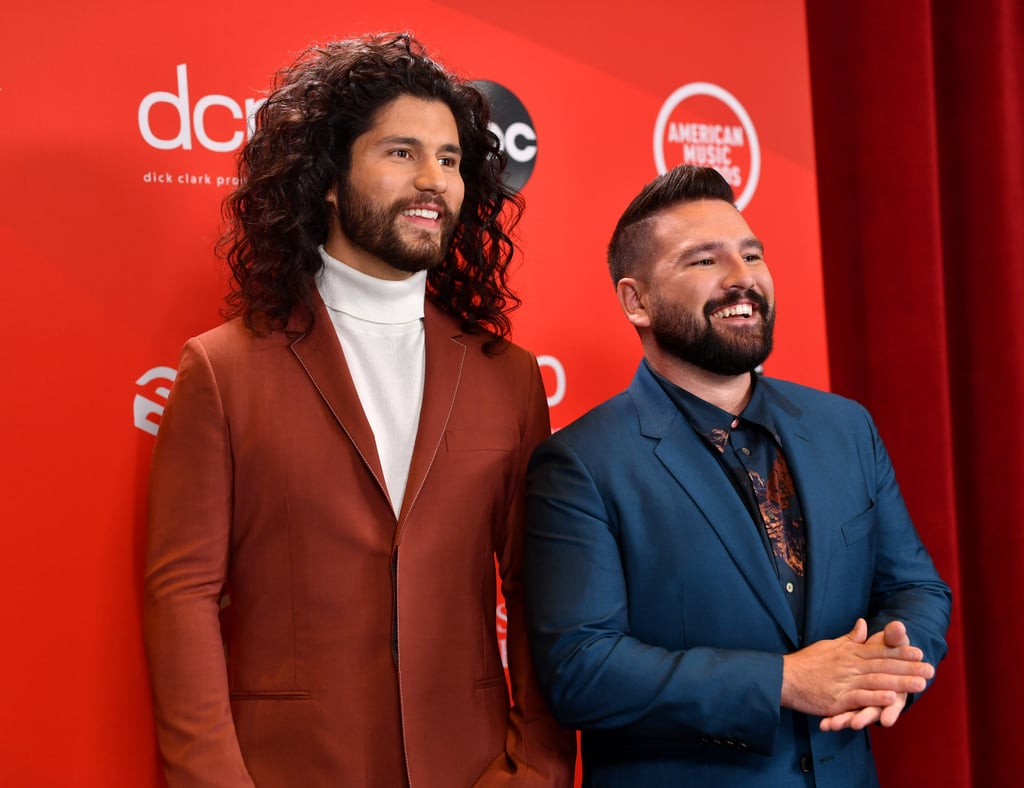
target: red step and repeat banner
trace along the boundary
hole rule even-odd
[[[682,161],[717,166],[733,185],[775,276],[780,318],[768,374],[828,387],[804,2],[652,0],[638,4],[537,0],[500,4],[463,1],[374,4],[312,1],[291,7],[254,0],[248,4],[103,2],[82,4],[37,0],[0,13],[0,297],[6,329],[2,382],[4,527],[0,564],[0,674],[8,680],[0,723],[0,786],[160,786],[140,628],[145,492],[150,452],[183,341],[218,322],[227,275],[211,252],[220,224],[219,203],[235,183],[234,160],[272,73],[310,43],[376,30],[412,30],[440,61],[484,85],[496,106],[495,127],[511,159],[510,175],[527,201],[513,283],[525,303],[514,316],[514,339],[539,355],[556,429],[627,385],[640,357],[639,342],[619,310],[605,264],[605,245],[624,205],[657,173]]]

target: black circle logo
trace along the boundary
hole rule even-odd
[[[525,107],[515,94],[500,84],[484,80],[478,80],[471,83],[483,93],[489,102],[492,114],[489,128],[499,139],[508,160],[503,179],[507,187],[517,192],[521,190],[533,172],[537,155],[537,137],[531,118]]]

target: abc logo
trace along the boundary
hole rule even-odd
[[[484,94],[490,103],[492,114],[489,128],[500,140],[502,149],[508,157],[508,161],[504,176],[505,185],[514,191],[520,191],[533,172],[537,154],[537,139],[531,118],[522,102],[508,89],[497,83],[482,80],[471,83]]]

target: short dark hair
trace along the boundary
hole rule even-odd
[[[613,283],[617,284],[619,280],[634,273],[651,260],[655,252],[653,228],[653,220],[658,213],[680,202],[717,199],[734,205],[734,193],[731,186],[715,168],[684,165],[678,166],[649,182],[631,202],[619,219],[608,246],[608,264]]]
[[[488,128],[490,109],[486,98],[473,84],[458,78],[428,56],[423,45],[407,33],[383,33],[311,47],[275,76],[270,95],[256,114],[256,130],[239,155],[240,186],[224,201],[226,229],[218,248],[229,264],[232,280],[226,315],[241,317],[257,334],[286,327],[294,306],[305,303],[311,316],[316,277],[323,264],[317,247],[326,241],[330,207],[325,197],[332,187],[344,185],[350,170],[352,143],[372,127],[381,110],[403,95],[447,104],[454,117],[462,150],[460,170],[466,189],[460,214],[446,258],[427,273],[427,298],[459,319],[465,332],[488,330],[497,335],[485,345],[491,351],[511,332],[507,314],[521,303],[507,286],[507,270],[515,253],[510,234],[521,216],[523,199],[502,182],[505,160],[498,138]]]

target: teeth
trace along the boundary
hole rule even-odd
[[[440,214],[437,210],[429,209],[411,209],[403,211],[403,215],[425,218],[433,220],[437,220]]]
[[[753,308],[751,304],[739,304],[720,310],[712,315],[716,318],[723,318],[737,316],[751,317],[753,313]]]

